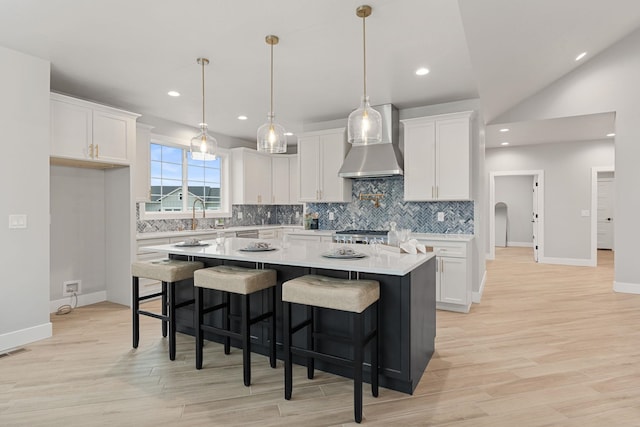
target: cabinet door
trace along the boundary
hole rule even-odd
[[[299,191],[298,156],[289,156],[289,203],[293,204],[298,203]]]
[[[468,301],[466,265],[466,259],[460,258],[440,257],[440,290],[439,301],[449,303],[467,305]]]
[[[271,158],[272,166],[272,198],[271,202],[275,204],[286,204],[290,203],[289,198],[290,184],[289,157],[283,156],[274,156]]]
[[[342,165],[347,152],[347,148],[343,130],[329,134],[320,136],[321,177],[320,194],[320,200],[323,202],[347,202],[351,201],[351,180],[339,177],[339,171]]]
[[[111,162],[126,164],[130,162],[129,155],[129,144],[133,144],[133,141],[129,141],[128,136],[131,130],[129,127],[135,124],[127,118],[106,112],[98,111],[93,111],[93,137],[94,159]]]
[[[247,149],[244,155],[244,177],[245,183],[244,203],[251,204],[267,204],[271,203],[271,193],[272,181],[271,160],[270,156],[260,154]]]
[[[92,130],[92,113],[91,109],[77,105],[52,99],[50,104],[51,108],[51,117],[50,130],[51,134],[50,143],[50,154],[54,157],[61,157],[79,159],[87,159],[91,157],[89,146],[91,144]]]
[[[460,118],[440,120],[436,121],[435,137],[437,142],[436,153],[437,200],[470,200],[470,131],[469,118]]]
[[[416,201],[435,200],[436,183],[435,180],[435,121],[426,121],[418,123],[405,123],[404,130],[404,199],[407,201]]]
[[[298,201],[303,202],[314,202],[318,200],[319,188],[319,182],[318,182],[320,162],[319,163],[320,144],[320,140],[318,136],[300,138],[298,142],[298,158],[299,194]]]

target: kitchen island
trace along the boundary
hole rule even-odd
[[[384,387],[411,394],[419,381],[434,351],[435,327],[435,259],[433,253],[411,255],[396,253],[384,250],[377,251],[370,245],[350,245],[349,247],[367,256],[359,259],[335,259],[323,257],[322,254],[342,246],[335,243],[306,242],[294,241],[283,243],[278,240],[260,240],[270,243],[274,250],[259,252],[248,252],[240,250],[259,240],[238,238],[227,238],[222,246],[213,241],[205,241],[206,246],[181,247],[174,244],[149,246],[147,250],[166,253],[172,258],[200,260],[208,266],[227,264],[253,268],[270,268],[276,270],[278,275],[277,298],[277,327],[276,340],[280,357],[282,348],[281,283],[306,274],[316,274],[341,278],[378,280],[380,284],[380,318],[379,322],[380,344],[380,384]],[[339,334],[348,331],[350,327],[347,314],[335,311],[323,310],[318,313],[318,330]],[[252,326],[252,350],[267,355],[268,328],[265,323]],[[188,306],[177,312],[178,331],[194,335],[193,314]],[[344,357],[351,357],[350,348],[336,342],[319,342],[319,349]],[[316,365],[318,369],[344,376],[350,376],[347,369],[317,361]],[[266,297],[252,299],[251,304],[252,315],[257,315],[268,302]],[[191,287],[178,286],[177,301],[191,298]],[[292,314],[296,323],[305,316],[304,307],[294,306]],[[209,304],[220,303],[220,296],[211,291],[207,296]],[[219,313],[212,313],[208,321],[220,325],[222,320]],[[365,380],[369,382],[370,362],[365,359]],[[204,334],[207,340],[222,342],[220,337]],[[240,311],[236,305],[231,312]],[[293,359],[299,364],[303,360]],[[232,300],[232,305],[240,303]],[[296,338],[304,340],[302,336]]]

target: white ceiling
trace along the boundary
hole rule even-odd
[[[275,109],[278,121],[294,133],[302,131],[305,124],[344,118],[358,105],[362,90],[362,25],[354,10],[366,0],[179,0],[1,0],[0,5],[0,45],[52,61],[51,86],[53,90],[142,113],[141,121],[155,117],[195,127],[201,120],[200,67],[195,63],[198,56],[208,57],[212,63],[206,68],[207,118],[208,126],[216,132],[253,141],[257,127],[266,119],[269,103],[269,49],[263,38],[269,33],[280,36],[280,44],[275,47]],[[640,2],[633,0],[369,0],[374,12],[367,20],[368,91],[373,104],[393,103],[400,109],[480,97],[486,117],[490,120],[577,66],[574,57],[582,50],[589,51],[588,59],[640,25]],[[432,69],[426,77],[417,77],[413,72],[421,65]],[[183,94],[175,99],[165,94],[172,89]],[[236,120],[241,113],[250,117],[247,121]]]

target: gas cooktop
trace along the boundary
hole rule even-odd
[[[386,236],[388,232],[389,231],[383,230],[374,230],[354,229],[350,229],[348,230],[336,231],[335,235],[336,234],[353,235],[374,236]]]

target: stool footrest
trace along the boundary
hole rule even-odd
[[[195,299],[191,299],[177,304],[175,306],[176,309],[179,308],[190,305],[195,303]]]
[[[312,324],[312,320],[310,319],[306,319],[306,320],[302,322],[295,326],[291,327],[291,333],[292,335],[299,331],[305,327],[310,325]]]
[[[158,297],[163,295],[162,292],[158,292],[158,293],[151,294],[139,297],[138,296],[138,301],[142,301],[153,298]]]
[[[155,318],[165,321],[168,321],[169,319],[170,318],[166,315],[159,314],[147,311],[142,310],[138,310],[138,314],[143,315],[144,315]]]
[[[290,348],[292,353],[300,355],[306,357],[310,357],[322,360],[331,363],[344,366],[350,367],[354,367],[354,361],[350,359],[345,358],[315,351],[298,347],[291,346]]]
[[[203,315],[225,308],[228,305],[224,302],[204,309],[203,310]]]

